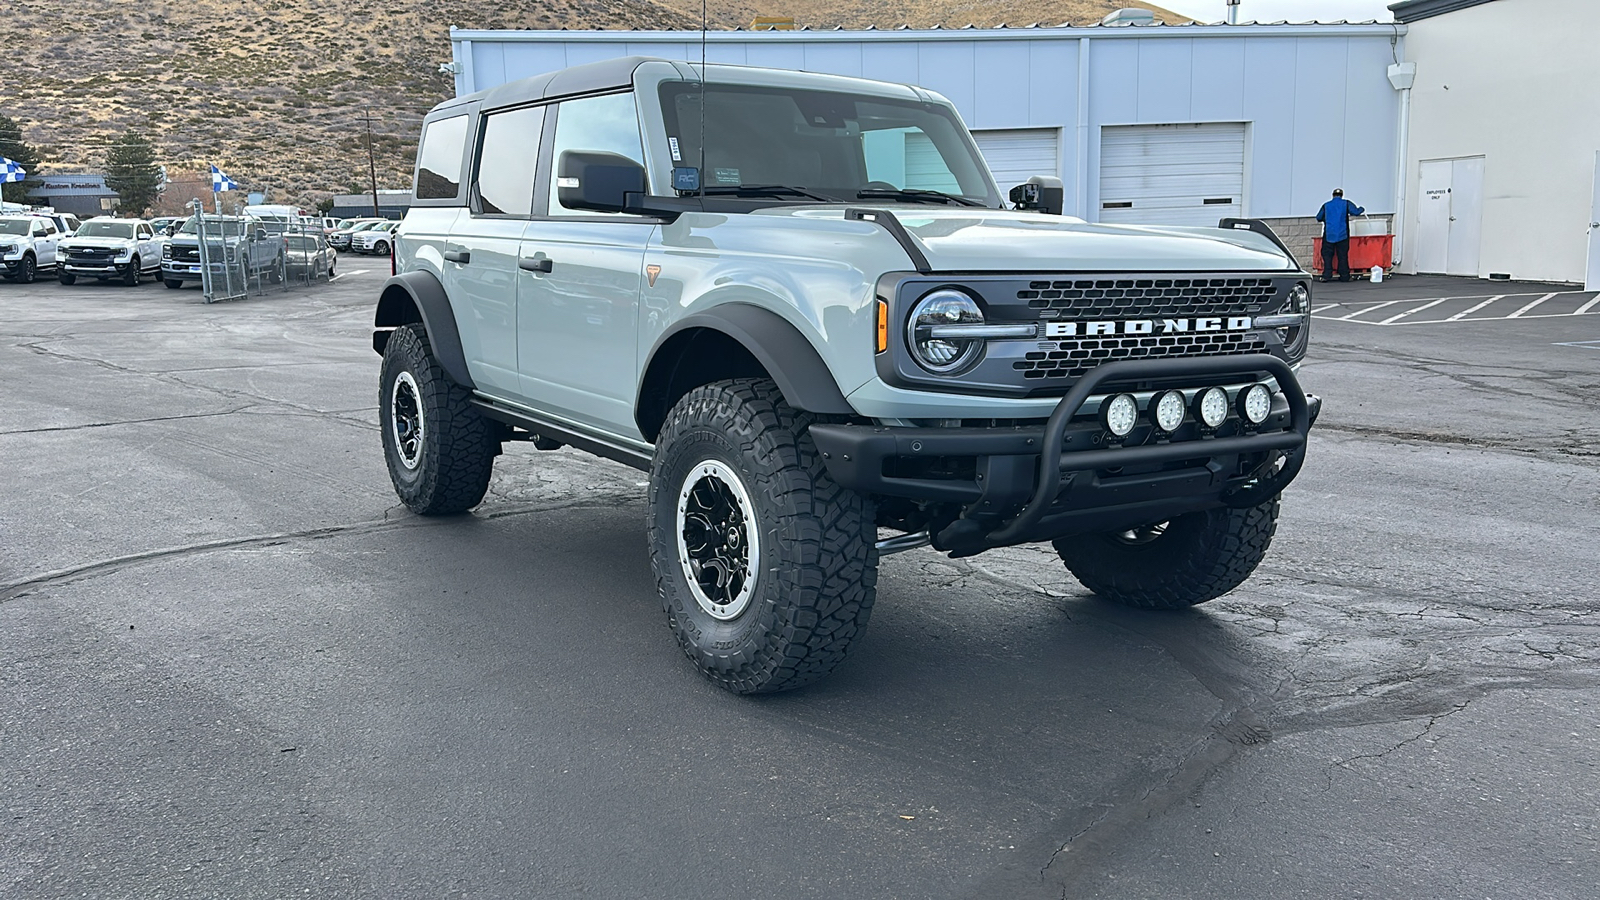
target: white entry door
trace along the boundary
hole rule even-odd
[[[1600,151],[1597,150],[1590,222],[1588,228],[1588,254],[1585,284],[1585,290],[1600,291]]]
[[[1417,270],[1422,273],[1476,276],[1478,272],[1482,210],[1482,192],[1484,157],[1459,158],[1421,162],[1416,256]]]

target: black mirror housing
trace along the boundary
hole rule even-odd
[[[1049,176],[1033,176],[1026,183],[1010,188],[1009,198],[1017,210],[1036,210],[1048,214],[1061,215],[1064,211],[1064,188],[1061,179]]]
[[[646,174],[642,165],[619,154],[596,152],[566,151],[561,154],[557,169],[557,193],[560,204],[566,208],[608,212],[622,212],[629,206],[629,194],[636,195],[633,199],[636,203],[646,190]]]

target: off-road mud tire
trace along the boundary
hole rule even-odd
[[[850,647],[867,627],[874,601],[878,559],[873,509],[870,500],[831,481],[807,429],[816,418],[789,406],[774,383],[766,379],[739,379],[712,383],[689,392],[671,410],[656,443],[649,487],[648,531],[653,569],[669,626],[686,655],[705,676],[720,687],[741,694],[777,692],[799,687],[824,677],[843,661]],[[760,554],[747,606],[733,618],[716,618],[698,601],[680,560],[678,502],[685,481],[706,461],[718,462],[737,475],[752,504]]]
[[[417,323],[396,328],[386,344],[381,371],[379,403],[381,429],[386,461],[396,493],[404,504],[417,514],[433,516],[461,513],[477,505],[485,495],[500,446],[497,427],[470,404],[470,392],[449,379],[432,352],[425,330]],[[394,424],[395,383],[406,372],[413,383],[423,425],[411,467],[402,455]]]
[[[1145,543],[1133,544],[1113,534],[1080,535],[1056,540],[1053,545],[1069,571],[1098,597],[1124,605],[1150,609],[1182,609],[1220,597],[1244,583],[1263,559],[1271,543],[1279,513],[1279,500],[1275,498],[1258,506],[1241,509],[1221,508],[1189,514],[1170,520],[1164,533]]]

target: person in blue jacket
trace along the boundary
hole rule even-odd
[[[1320,208],[1316,216],[1316,221],[1324,223],[1324,230],[1322,248],[1323,269],[1322,282],[1331,281],[1334,258],[1337,254],[1339,265],[1339,281],[1350,281],[1349,250],[1349,220],[1351,216],[1363,215],[1366,210],[1343,198],[1343,189],[1335,188],[1331,199]]]

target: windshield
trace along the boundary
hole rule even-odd
[[[991,180],[964,128],[944,104],[808,90],[713,83],[705,96],[706,146],[701,183],[708,193],[745,187],[782,185],[843,201],[855,201],[863,191],[935,191],[994,208],[1001,205]],[[676,143],[682,166],[700,166],[701,94],[698,84],[670,81],[659,88],[670,146]]]
[[[30,220],[18,219],[4,219],[0,221],[0,234],[21,235],[28,235],[30,232]]]
[[[131,238],[135,237],[135,225],[130,222],[99,222],[91,221],[80,226],[76,234],[79,237],[98,237]]]
[[[235,218],[229,219],[213,219],[206,219],[206,235],[213,236],[239,236],[246,225],[240,220]],[[196,218],[190,217],[179,230],[180,234],[193,235],[197,233]]]

